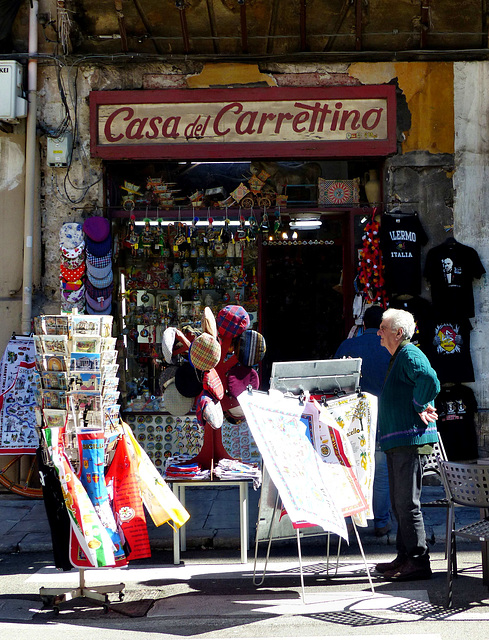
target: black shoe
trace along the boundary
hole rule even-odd
[[[388,523],[388,524],[382,527],[374,529],[374,533],[376,537],[382,537],[386,535],[391,531],[392,527],[390,523]]]
[[[432,576],[432,572],[430,566],[429,561],[417,562],[412,558],[408,558],[401,566],[390,571],[386,571],[383,575],[385,579],[397,582],[402,582],[409,581],[430,579]]]
[[[388,563],[380,563],[375,566],[376,571],[383,574],[387,571],[392,571],[396,570],[401,567],[401,566],[406,560],[405,556],[398,555],[394,560]]]

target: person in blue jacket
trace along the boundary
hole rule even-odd
[[[404,310],[388,309],[383,315],[378,333],[382,344],[391,355],[388,372],[379,401],[378,425],[381,449],[386,452],[392,510],[398,524],[396,540],[397,556],[392,562],[376,564],[376,569],[387,579],[395,581],[406,581],[430,578],[432,574],[420,501],[421,496],[423,468],[428,454],[432,452],[434,443],[438,441],[436,423],[437,415],[433,402],[440,390],[438,378],[428,359],[419,348],[411,344],[410,340],[415,330],[415,321],[413,315]]]
[[[362,390],[378,397],[381,392],[390,361],[390,356],[388,352],[381,344],[380,338],[377,334],[382,318],[383,310],[381,306],[373,305],[366,309],[363,317],[364,331],[361,335],[344,340],[336,350],[335,358],[347,357],[362,358],[360,385]],[[384,536],[391,530],[390,515],[390,504],[389,487],[386,455],[380,448],[377,437],[375,456],[375,470],[373,490],[374,533],[378,537]]]

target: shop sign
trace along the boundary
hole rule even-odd
[[[192,157],[212,157],[233,158],[237,155],[274,156],[333,156],[389,153],[395,151],[395,89],[391,86],[329,88],[327,89],[251,89],[247,91],[220,90],[152,91],[124,92],[91,92],[92,154],[101,157]]]

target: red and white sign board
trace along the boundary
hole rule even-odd
[[[90,94],[92,155],[106,159],[185,158],[219,158],[232,159],[252,157],[338,157],[368,155],[386,155],[396,150],[396,125],[395,88],[390,85],[375,86],[319,88],[293,88],[139,91],[95,91]]]

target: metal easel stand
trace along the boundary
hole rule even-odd
[[[272,537],[274,523],[280,497],[277,491],[277,493],[267,538],[267,550],[262,575],[260,580],[257,579],[257,561],[259,540],[257,535],[255,541],[255,553],[253,573],[253,585],[260,586],[264,584],[273,536]],[[300,573],[301,591],[303,604],[306,604],[302,558],[300,535],[300,530],[298,528],[296,532]],[[372,593],[375,594],[375,590],[361,540],[356,526],[352,519],[352,523],[356,536],[357,540],[364,564]],[[329,576],[330,540],[330,533],[327,531],[326,575]],[[339,536],[334,576],[337,576],[339,564],[341,545],[341,539]]]
[[[88,587],[85,583],[85,570],[80,568],[79,570],[79,586],[65,590],[61,590],[58,588],[49,588],[41,587],[39,591],[42,601],[45,606],[53,608],[55,614],[59,614],[59,605],[64,602],[80,597],[84,597],[97,603],[102,603],[104,612],[108,612],[110,603],[108,594],[118,592],[119,594],[119,601],[123,601],[125,584],[121,583],[109,585],[103,585]]]

